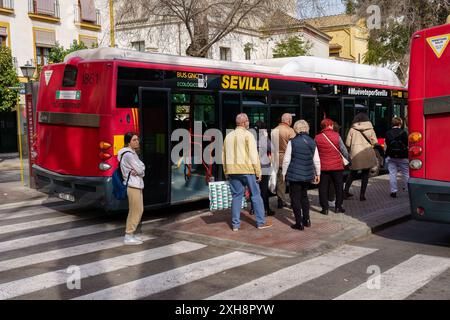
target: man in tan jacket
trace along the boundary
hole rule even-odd
[[[272,130],[271,135],[271,139],[274,146],[274,153],[273,158],[275,162],[273,167],[278,168],[277,179],[277,186],[276,191],[278,199],[278,208],[286,207],[290,207],[287,200],[286,193],[286,185],[282,173],[282,166],[286,149],[289,141],[296,136],[295,131],[291,128],[292,122],[292,115],[289,113],[284,113],[281,118],[281,123],[277,127]]]
[[[228,134],[225,139],[222,154],[222,161],[225,175],[229,178],[232,197],[232,227],[233,231],[238,231],[240,227],[240,209],[246,186],[250,189],[251,195],[252,207],[256,215],[257,229],[263,229],[273,226],[265,221],[264,207],[258,183],[261,179],[261,167],[256,142],[254,136],[248,131],[249,125],[249,120],[245,112],[236,116],[236,129]]]

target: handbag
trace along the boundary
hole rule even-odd
[[[231,208],[232,200],[231,188],[228,181],[217,181],[215,182],[209,182],[208,187],[209,185],[209,193],[210,209],[211,211],[216,210],[222,210]],[[241,208],[245,208],[247,203],[245,197],[242,198]]]
[[[326,139],[340,155],[342,159],[344,166],[344,167],[350,164],[350,163],[342,154],[326,135],[323,133],[322,133]]]

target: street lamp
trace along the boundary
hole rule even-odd
[[[28,60],[25,65],[20,67],[21,70],[24,77],[27,78],[26,93],[31,93],[32,89],[31,88],[30,78],[33,76],[36,69]]]

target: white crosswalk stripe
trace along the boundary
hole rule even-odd
[[[223,300],[231,299],[238,300],[257,299],[255,300],[269,299],[290,289],[326,274],[341,266],[363,257],[376,251],[376,249],[365,248],[346,245],[345,246],[326,254],[283,269],[223,292],[212,296],[206,299]]]
[[[83,296],[75,298],[81,300],[102,300],[107,299],[111,300],[126,299],[138,299],[172,288],[198,280],[225,270],[260,260],[266,257],[240,252],[233,252],[228,254],[191,264],[168,271],[150,276],[110,288],[99,291]]]
[[[381,274],[379,283],[379,287],[374,286],[373,282],[369,287],[368,283],[364,283],[357,287],[335,298],[335,300],[399,300],[404,299],[425,285],[433,279],[445,271],[450,267],[450,259],[448,258],[425,255],[418,254]]]
[[[71,222],[78,221],[95,218],[97,216],[74,216],[70,215],[68,216],[52,218],[37,220],[26,222],[15,224],[0,226],[0,234],[4,234],[12,232],[22,231],[36,228],[43,227]]]
[[[74,256],[115,248],[123,245],[123,237],[118,237],[116,238],[94,242],[77,246],[54,250],[30,255],[18,258],[0,261],[0,272],[44,262],[61,259]],[[155,239],[154,237],[142,236],[141,238],[145,241]]]
[[[86,264],[79,266],[82,279],[114,271],[127,267],[139,265],[147,262],[197,250],[206,247],[204,245],[187,241],[181,241],[176,243],[152,249],[142,251],[135,253],[123,255]],[[61,270],[46,273],[6,283],[0,284],[0,299],[8,299],[66,283],[69,275],[66,269],[59,269]]]
[[[32,246],[63,240],[84,236],[96,234],[100,233],[119,229],[124,227],[114,224],[100,224],[89,226],[76,228],[54,232],[42,234],[37,235],[28,237],[5,241],[0,243],[0,253],[7,251],[21,249],[26,248]]]
[[[68,210],[78,208],[72,204],[68,204],[66,205],[62,205],[50,207],[33,207],[18,211],[6,213],[0,213],[0,217],[1,221],[6,221],[10,219],[14,219],[34,216],[51,213],[59,214],[64,216],[63,210]]]

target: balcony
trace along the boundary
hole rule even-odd
[[[28,15],[31,19],[51,23],[60,23],[60,8],[58,0],[28,0]]]
[[[14,0],[0,0],[0,14],[3,14],[10,15],[14,13]]]
[[[101,31],[101,19],[100,10],[96,9],[95,12],[95,19],[94,16],[90,17],[84,17],[81,9],[79,5],[75,5],[74,8],[74,15],[75,19],[74,21],[76,25],[83,29],[85,29],[95,31]]]

